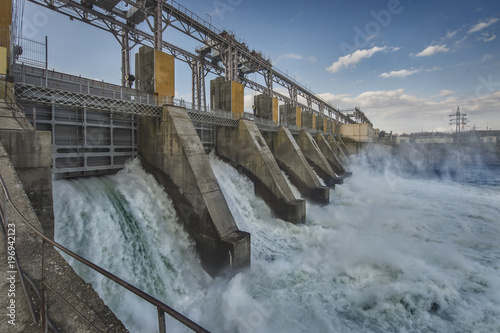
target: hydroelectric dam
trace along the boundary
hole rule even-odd
[[[33,0],[38,5],[109,32],[117,38],[122,48],[122,86],[115,85],[47,69],[47,42],[30,40],[15,34],[20,11],[16,2],[2,1],[0,23],[0,153],[2,194],[1,211],[4,240],[1,280],[3,309],[8,311],[0,323],[8,331],[126,331],[125,327],[88,283],[78,276],[66,260],[82,263],[99,274],[141,298],[157,310],[157,328],[164,333],[166,315],[196,332],[206,332],[204,328],[166,304],[167,300],[149,294],[116,271],[104,269],[72,252],[70,238],[64,241],[68,248],[54,241],[54,198],[61,198],[53,190],[53,180],[103,177],[124,169],[152,175],[171,201],[170,213],[176,215],[181,227],[177,232],[186,232],[200,262],[200,275],[207,274],[213,278],[236,274],[251,267],[252,233],[238,226],[231,208],[212,167],[214,163],[227,163],[250,180],[256,195],[263,200],[272,217],[291,224],[303,224],[307,219],[306,200],[321,206],[330,203],[330,189],[341,186],[348,175],[348,156],[375,136],[372,124],[359,108],[342,111],[331,105],[279,70],[267,59],[227,31],[221,31],[175,1],[59,0],[49,2]],[[190,66],[192,73],[192,104],[175,98],[175,66],[178,61]],[[162,40],[165,28],[176,29],[203,44],[195,50],[185,50]],[[254,99],[254,111],[250,113],[244,111],[244,88],[260,92]],[[132,45],[142,45],[135,55],[135,74],[130,71]],[[261,75],[266,85],[250,80],[249,74]],[[286,88],[290,94],[286,96],[275,91],[275,84]],[[205,90],[206,75],[210,73],[216,75]],[[138,157],[141,167],[128,164]],[[140,29],[147,20],[151,31]],[[166,238],[159,227],[156,237]],[[141,234],[141,227],[136,227],[134,234]]]

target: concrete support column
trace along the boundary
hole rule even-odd
[[[295,198],[274,157],[255,123],[249,120],[241,119],[237,128],[227,127],[217,127],[217,141],[216,148],[218,155],[230,161],[236,165],[238,169],[244,172],[254,181],[256,191],[258,195],[264,198],[278,218],[294,223],[305,223],[306,209],[304,200]]]
[[[315,116],[317,117],[316,118],[315,122],[316,124],[316,128],[317,130],[325,132],[326,128],[326,119],[323,115],[319,114]]]
[[[314,140],[311,135],[308,131],[302,130],[300,134],[296,139],[297,143],[307,159],[315,168],[315,170],[328,186],[333,186],[337,184],[341,183],[341,180],[333,170],[325,157]]]
[[[262,118],[272,120],[277,125],[279,121],[279,116],[278,99],[273,97],[267,96],[262,94],[254,96],[255,115]]]
[[[224,77],[219,77],[210,81],[210,105],[212,110],[220,110],[234,113],[233,117],[237,119],[242,118],[244,111],[244,86],[240,83],[233,81],[226,81]]]
[[[274,136],[272,142],[272,150],[275,158],[279,165],[289,176],[294,184],[303,195],[314,201],[321,203],[329,203],[329,188],[321,185],[320,181],[312,169],[298,145],[290,132],[287,128],[282,126]]]
[[[339,146],[346,156],[350,156],[352,153],[350,149],[347,146],[341,136],[337,135],[335,138],[339,145]]]
[[[180,219],[182,220],[186,229],[195,240],[199,256],[206,271],[213,276],[217,275],[226,268],[236,270],[250,265],[250,234],[239,230],[225,200],[196,131],[185,109],[171,106],[164,106],[162,118],[142,117],[140,124],[140,144],[141,160],[146,170],[154,176],[162,184],[174,203]]]
[[[154,94],[158,101],[159,105],[168,104],[172,104],[175,93],[175,64],[174,57],[159,50],[146,46],[141,46],[138,53],[136,55],[136,66],[135,70],[136,74],[136,85],[140,92],[150,94]]]
[[[334,136],[334,135],[331,134],[326,137],[326,139],[330,145],[334,152],[340,159],[340,160],[344,165],[348,163],[348,159],[344,151],[340,146],[339,142],[337,140]]]
[[[280,119],[281,125],[290,125],[300,127],[302,126],[302,109],[299,107],[294,106],[289,104],[287,104],[279,106],[280,115]]]
[[[330,133],[335,133],[335,121],[332,119],[325,119],[325,124],[326,122],[325,128],[325,132]]]
[[[303,128],[316,129],[316,116],[314,112],[302,112],[302,126]]]
[[[324,136],[319,132],[316,136],[316,141],[320,149],[324,155],[330,165],[336,174],[342,177],[350,175],[340,161],[337,155]]]

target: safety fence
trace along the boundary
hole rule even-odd
[[[14,35],[11,31],[1,28],[0,29],[0,46],[7,48],[8,52],[9,65],[18,64],[22,64],[37,68],[47,68],[47,39],[40,41],[20,36]]]

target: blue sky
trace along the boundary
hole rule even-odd
[[[395,132],[450,131],[449,116],[458,106],[468,115],[470,127],[500,129],[500,1],[470,0],[455,0],[425,1],[421,0],[359,1],[309,1],[217,0],[213,1],[187,0],[180,3],[221,29],[232,30],[253,49],[259,50],[272,59],[273,64],[340,109],[349,109],[359,105],[377,128]],[[49,68],[116,83],[120,80],[120,48],[118,42],[109,34],[26,2],[24,21],[25,34],[36,39],[49,38]],[[187,100],[191,99],[190,69],[186,64],[176,60],[176,95]],[[192,51],[198,44],[170,27],[164,32],[164,39]],[[245,89],[245,107],[250,111],[255,92]],[[288,94],[284,88],[275,85],[276,90]],[[249,77],[260,82],[260,76],[253,74]]]

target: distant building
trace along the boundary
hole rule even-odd
[[[397,136],[396,139],[396,143],[399,144],[405,144],[410,143],[410,136],[408,135],[402,134],[404,135]]]
[[[358,142],[375,142],[376,133],[371,124],[367,123],[363,123],[359,124],[340,124],[340,133],[344,136],[352,139]]]
[[[482,136],[481,138],[481,142],[484,143],[497,143],[497,137],[495,136]]]
[[[415,138],[415,143],[419,144],[438,143],[453,143],[453,137],[445,136],[423,136]]]

